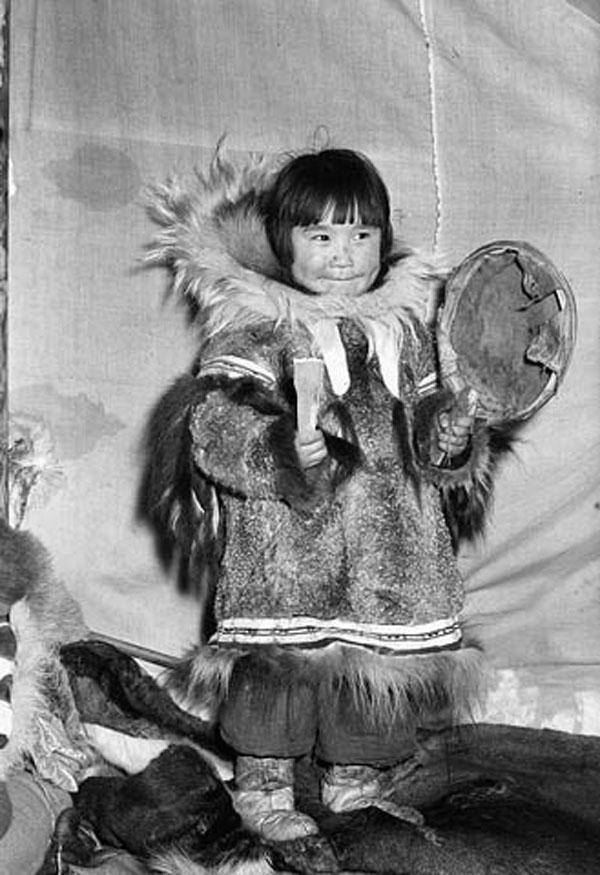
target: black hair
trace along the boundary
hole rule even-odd
[[[267,237],[274,253],[284,270],[289,271],[293,258],[291,232],[293,227],[304,227],[319,223],[327,211],[333,208],[332,223],[358,222],[381,229],[380,257],[382,266],[378,280],[382,278],[388,268],[393,240],[388,192],[378,172],[370,160],[360,153],[346,149],[329,149],[314,153],[307,153],[292,159],[280,170],[272,185],[263,195],[262,206]]]

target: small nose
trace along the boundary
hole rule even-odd
[[[349,242],[343,238],[336,241],[332,255],[333,261],[338,265],[347,265],[351,264],[351,250]]]

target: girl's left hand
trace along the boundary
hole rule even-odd
[[[467,414],[453,415],[448,411],[443,411],[438,414],[437,421],[437,441],[439,452],[449,457],[453,457],[461,454],[466,448],[473,430],[474,416]]]

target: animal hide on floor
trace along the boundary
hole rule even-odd
[[[313,816],[321,828],[319,836],[288,842],[266,843],[241,827],[227,791],[197,750],[183,745],[172,745],[140,774],[128,777],[88,779],[59,823],[54,843],[61,842],[63,861],[91,867],[101,860],[93,843],[127,849],[144,860],[148,871],[172,875],[261,875],[272,872],[301,873],[395,873],[399,875],[488,875],[492,872],[523,875],[595,875],[600,857],[600,795],[597,788],[600,775],[600,744],[598,739],[567,736],[562,733],[489,726],[467,727],[432,736],[424,746],[421,766],[404,782],[405,801],[418,805],[425,817],[425,827],[402,822],[375,808],[344,814],[329,813],[318,800],[319,773],[313,763],[303,760],[297,765],[298,807]],[[55,846],[49,855],[43,875],[57,874]]]
[[[178,873],[351,872],[482,875],[493,870],[517,873],[575,875],[596,873],[600,850],[600,740],[557,733],[498,726],[463,727],[423,738],[419,766],[397,783],[399,801],[418,807],[424,813],[425,827],[402,822],[377,809],[337,815],[326,810],[319,801],[319,770],[315,764],[304,759],[297,764],[298,807],[315,818],[321,829],[320,836],[292,842],[268,843],[244,829],[232,805],[231,796],[195,742],[205,740],[192,718],[170,705],[165,692],[130,659],[109,646],[86,641],[66,645],[60,653],[85,722],[111,724],[131,733],[166,735],[172,743],[139,774],[87,778],[74,798],[74,806],[60,821],[54,843],[60,842],[62,861],[88,865],[98,860],[90,836],[104,848],[123,848],[146,862],[149,870],[171,875]],[[56,844],[44,872],[55,872]]]

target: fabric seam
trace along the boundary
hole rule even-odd
[[[420,23],[425,45],[427,56],[429,106],[431,137],[431,161],[435,198],[435,222],[433,236],[433,251],[437,253],[442,219],[442,198],[439,153],[439,143],[437,117],[437,109],[433,39],[430,27],[427,20],[426,5],[426,0],[418,0]]]

